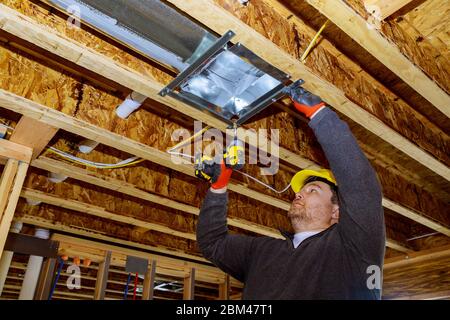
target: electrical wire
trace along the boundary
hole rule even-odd
[[[128,292],[129,285],[131,278],[131,273],[129,273],[128,276],[125,289],[124,294],[124,300],[127,300]]]
[[[306,58],[312,49],[316,42],[318,38],[327,25],[329,21],[328,19],[322,26],[313,38],[305,51],[300,59],[301,63],[305,63]]]
[[[58,258],[59,265],[56,277],[48,298],[48,300],[52,300],[52,297],[56,288],[56,286],[60,277],[62,270],[62,269],[64,265],[64,260],[61,259],[61,257]]]
[[[248,174],[241,171],[235,171],[245,176],[262,185],[274,192],[279,194],[283,193],[287,191],[291,185],[291,183],[288,184],[285,188],[281,190],[277,190],[275,189],[271,186],[259,180]]]
[[[176,145],[168,149],[167,148],[167,153],[171,154],[172,155],[178,155],[190,158],[191,159],[195,159],[195,157],[194,156],[178,152],[173,151],[177,149],[178,149],[186,143],[190,141],[198,136],[210,128],[209,125],[202,130],[198,132],[189,138],[184,140]],[[278,194],[280,194],[286,192],[289,188],[291,184],[289,183],[285,188],[281,190],[277,190],[271,186],[248,174],[241,171],[235,170],[235,172],[237,172],[245,176],[262,185],[272,191]],[[235,125],[234,129],[235,133],[235,137],[237,136],[236,131],[237,131],[237,127]]]
[[[132,157],[114,164],[111,164],[94,162],[77,157],[53,147],[49,147],[47,150],[64,158],[72,162],[83,165],[89,167],[104,169],[108,169],[119,168],[129,166],[145,161],[145,159],[140,159],[137,157]]]

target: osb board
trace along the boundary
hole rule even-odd
[[[100,207],[109,212],[138,219],[143,221],[157,223],[178,231],[191,233],[195,232],[195,222],[196,218],[190,214],[181,212],[152,203],[141,201],[132,197],[77,181],[69,179],[61,183],[56,184],[48,181],[47,177],[37,170],[31,169],[24,183],[24,187],[30,188],[44,192],[66,200],[73,200]]]
[[[82,86],[78,86],[77,99],[75,112],[75,116],[95,123],[100,126],[108,128],[114,128],[115,131],[133,138],[139,139],[143,142],[149,144],[153,143],[160,147],[162,147],[168,143],[168,135],[161,137],[156,137],[156,130],[153,130],[155,121],[157,122],[158,118],[149,116],[140,118],[139,114],[144,114],[146,111],[142,109],[132,116],[139,120],[134,123],[130,120],[121,123],[119,119],[111,119],[114,115],[114,109],[117,104],[120,103],[120,99],[105,92],[99,91],[87,83]],[[169,123],[166,119],[162,120],[159,117],[160,125],[167,129],[172,125],[172,128],[180,128],[174,124]],[[102,101],[101,105],[98,101]],[[45,97],[43,100],[46,101]]]
[[[111,58],[115,61],[127,66],[142,74],[158,80],[163,83],[169,83],[172,77],[161,71],[155,68],[150,64],[119,48],[107,41],[99,38],[99,34],[87,28],[73,28],[71,25],[69,26],[65,18],[48,11],[46,6],[37,4],[27,0],[0,0],[0,2],[31,18],[37,22],[59,32],[69,38],[84,44],[85,46],[94,50]]]
[[[373,165],[379,167],[383,167],[393,175],[398,176],[412,184],[415,184],[422,189],[432,194],[436,197],[444,201],[448,201],[450,194],[450,185],[447,180],[416,162],[410,160],[408,156],[399,150],[393,148],[386,142],[377,136],[369,132],[355,122],[343,115],[339,114],[340,118],[346,122],[357,139],[360,146]]]
[[[450,69],[449,62],[442,58],[439,60],[440,52],[431,45],[427,45],[417,46],[417,40],[419,35],[416,30],[412,30],[404,31],[394,20],[386,20],[382,25],[381,32],[390,40],[395,43],[402,53],[406,56],[438,83],[442,88],[448,92],[450,91],[450,84],[448,81]],[[363,4],[363,0],[345,0],[345,2],[364,18],[367,19],[368,15]],[[422,42],[427,43],[428,39],[423,39]]]
[[[0,63],[1,77],[0,87],[4,89],[48,106],[103,128],[161,150],[164,150],[175,144],[171,136],[175,129],[183,129],[180,125],[173,122],[168,118],[163,118],[144,108],[139,109],[126,120],[119,118],[115,115],[115,109],[123,100],[110,93],[71,77],[61,70],[57,71],[42,65],[38,62],[28,58],[26,54],[19,53],[8,48],[0,47],[0,54],[3,53],[2,65]],[[262,188],[250,180],[249,186],[259,191],[273,195],[266,188]],[[307,154],[308,146],[304,145],[295,149],[303,150]],[[121,169],[125,175],[128,169]],[[280,130],[282,137],[286,131]],[[31,77],[26,77],[27,74],[35,74]],[[250,167],[243,170],[256,170]],[[287,137],[283,137],[283,141],[288,141]],[[283,182],[285,186],[289,179]],[[54,81],[47,82],[47,78]],[[285,127],[288,124],[279,124]],[[45,96],[39,95],[41,91]],[[16,73],[21,75],[16,77]],[[313,141],[310,136],[309,141]]]
[[[450,22],[450,2],[445,0],[427,0],[409,12],[404,15],[404,18],[408,20],[413,26],[435,46],[443,46],[447,48],[446,54],[450,54],[448,51],[450,44],[449,26]]]
[[[450,257],[428,261],[420,263],[416,263],[403,267],[390,269],[385,271],[383,277],[383,299],[388,299],[419,295],[447,290],[450,288]]]
[[[355,41],[333,23],[329,23],[322,33],[322,36],[328,40],[340,51],[372,76],[397,95],[413,108],[418,111],[446,132],[450,132],[450,125],[446,116],[439,111],[429,102],[425,99],[396,75],[389,69],[371,55]],[[315,30],[319,30],[327,19],[313,7],[303,0],[282,0],[281,2],[298,17]]]
[[[173,237],[156,231],[148,232],[143,232],[126,224],[120,223],[65,209],[58,208],[50,205],[42,204],[38,206],[28,206],[22,198],[18,204],[16,211],[16,217],[20,218],[24,215],[35,216],[49,221],[55,224],[69,226],[87,231],[92,232],[93,236],[97,233],[123,240],[130,241],[147,245],[167,248],[191,254],[200,256],[197,250],[195,242],[190,240],[177,237]]]
[[[445,163],[450,164],[450,139],[434,125],[393,94],[387,89],[375,81],[359,67],[338,53],[333,47],[317,46],[310,54],[305,64],[313,71],[342,90],[350,99],[381,120],[387,125],[413,141]],[[238,2],[230,0],[217,0],[216,2],[238,18],[269,39],[281,48],[298,59],[308,45],[315,34],[312,30],[298,24],[294,25],[279,15],[269,6],[262,2],[249,2],[248,6],[243,6]]]

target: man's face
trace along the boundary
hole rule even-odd
[[[297,193],[289,211],[288,216],[292,221],[293,219],[303,223],[319,225],[326,227],[337,221],[339,216],[338,205],[332,203],[331,199],[333,194],[329,185],[321,181],[315,181],[308,183]]]

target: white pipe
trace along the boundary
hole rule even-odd
[[[64,175],[51,172],[49,172],[49,175],[47,179],[51,182],[56,183],[60,183],[66,180],[68,177]]]
[[[120,118],[125,119],[134,111],[139,108],[147,97],[143,95],[136,92],[131,92],[126,98],[122,103],[122,104],[117,107],[116,112],[116,113]]]
[[[34,296],[36,288],[38,282],[43,260],[43,257],[31,255],[29,258],[26,271],[19,296],[19,300],[32,300]],[[37,228],[35,232],[35,236],[42,239],[49,239],[49,231],[45,229],[41,229]]]
[[[3,254],[1,255],[0,264],[0,296],[2,293],[3,289],[11,263],[13,256],[14,252],[10,251],[3,251]],[[10,232],[18,233],[21,231],[22,227],[22,222],[15,222],[12,226],[10,230]]]
[[[98,146],[99,142],[87,139],[81,142],[78,147],[79,151],[85,154],[87,154],[89,153]]]
[[[36,206],[42,203],[41,202],[41,201],[34,200],[27,198],[26,197],[26,201],[28,205],[32,206]]]

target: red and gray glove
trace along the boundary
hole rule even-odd
[[[200,160],[196,160],[195,169],[195,175],[200,178],[207,181],[211,182],[211,188],[216,189],[221,189],[227,186],[231,176],[233,170],[227,167],[223,159],[220,164],[219,164],[211,159],[204,157]]]
[[[296,109],[310,119],[320,108],[326,105],[321,98],[317,96],[306,90],[300,86],[295,87],[290,90],[290,95]]]

